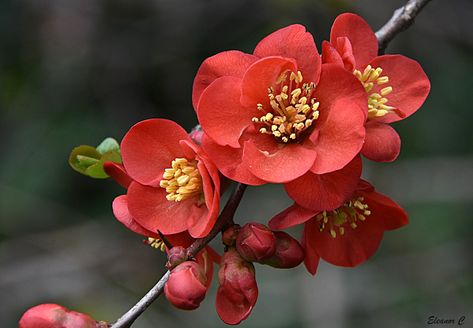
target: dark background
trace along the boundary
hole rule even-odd
[[[22,312],[37,303],[56,302],[105,320],[115,320],[151,287],[163,271],[163,254],[141,244],[141,238],[121,226],[113,217],[110,204],[114,197],[124,191],[110,181],[98,181],[79,175],[68,167],[67,158],[72,147],[81,144],[95,145],[108,135],[121,139],[131,125],[145,118],[163,117],[175,120],[189,130],[197,122],[191,106],[191,88],[194,75],[203,59],[223,50],[236,49],[250,52],[261,38],[279,28],[292,23],[303,23],[314,36],[318,45],[328,37],[332,20],[341,12],[352,11],[361,14],[376,30],[389,19],[394,9],[402,5],[404,1],[361,1],[311,0],[244,1],[72,0],[1,0],[0,8],[0,327],[14,327]],[[405,207],[412,222],[401,230],[386,233],[381,248],[371,260],[356,269],[343,269],[322,263],[315,278],[306,273],[303,267],[286,271],[257,266],[260,295],[256,308],[241,327],[425,327],[429,315],[451,320],[466,315],[465,326],[473,327],[473,263],[472,259],[473,165],[472,101],[473,79],[473,1],[433,1],[422,12],[413,26],[398,36],[388,49],[388,53],[401,53],[419,61],[431,79],[432,89],[427,102],[416,115],[395,125],[403,140],[402,152],[397,162],[390,164],[366,163],[364,176]],[[189,313],[175,310],[162,298],[136,322],[135,327],[223,327],[214,310],[215,285],[201,308]],[[236,219],[266,221],[290,202],[279,185],[250,188]]]

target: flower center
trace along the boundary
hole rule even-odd
[[[167,193],[166,198],[170,201],[181,201],[190,197],[202,193],[202,179],[197,167],[197,161],[193,160],[189,161],[185,158],[177,158],[171,162],[171,168],[164,169],[163,178],[160,182],[160,187],[164,188]]]
[[[363,203],[364,199],[363,197],[357,197],[344,204],[336,210],[330,211],[324,211],[316,216],[316,220],[320,222],[320,232],[324,231],[326,227],[328,231],[333,238],[337,238],[337,231],[342,237],[345,233],[345,226],[349,225],[352,229],[356,229],[360,221],[365,221],[367,216],[371,214],[367,204]]]
[[[266,108],[261,104],[257,104],[257,108],[265,114],[260,117],[253,117],[252,120],[259,129],[259,133],[272,135],[280,142],[286,143],[300,139],[301,135],[311,127],[314,120],[318,120],[319,114],[318,108],[320,104],[312,95],[315,88],[315,83],[302,83],[303,77],[299,70],[297,73],[291,72],[288,79],[287,73],[282,73],[276,81],[276,87],[268,87],[268,95],[270,108]]]
[[[400,116],[404,116],[402,112],[394,107],[387,105],[388,99],[386,96],[390,94],[394,89],[390,86],[385,86],[379,90],[379,86],[384,85],[389,82],[389,76],[381,76],[383,70],[379,67],[373,68],[369,64],[363,72],[355,69],[353,73],[361,82],[365,90],[369,94],[368,101],[368,119],[372,119],[385,116],[386,114],[394,112]],[[374,91],[375,88],[378,92]]]

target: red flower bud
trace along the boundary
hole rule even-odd
[[[229,246],[234,246],[235,244],[235,240],[236,240],[240,230],[240,225],[234,224],[223,232],[222,235],[222,241],[224,245]]]
[[[70,310],[62,306],[55,304],[41,304],[31,308],[24,313],[19,322],[19,328],[106,328],[107,324],[103,321],[97,322],[88,315]]]
[[[274,254],[276,247],[276,240],[274,234],[269,228],[262,224],[256,223],[246,223],[241,229],[236,242],[236,247],[241,256],[246,260],[252,262],[260,262],[270,257]]]
[[[219,286],[216,299],[216,309],[218,314],[222,321],[228,324],[234,325],[238,324],[249,316],[257,300],[258,294],[258,290],[255,277],[255,270],[253,264],[244,260],[236,250],[232,246],[228,251],[224,253],[218,275],[219,281]]]
[[[267,259],[262,262],[263,264],[267,264],[273,267],[278,268],[292,268],[298,266],[304,259],[304,251],[302,247],[299,242],[288,234],[282,231],[273,231],[276,238],[276,249],[275,253],[271,257]]]
[[[180,309],[187,310],[192,310],[198,308],[201,302],[205,297],[207,289],[206,282],[207,284],[207,278],[203,269],[197,262],[191,261],[187,261],[180,264],[172,270],[169,279],[166,284],[164,289],[166,297],[171,304]]]
[[[187,257],[187,253],[185,248],[181,246],[175,246],[170,249],[168,253],[168,261],[166,265],[168,269],[172,269],[176,267],[178,265],[186,261]]]

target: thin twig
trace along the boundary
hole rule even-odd
[[[236,187],[218,218],[215,225],[208,236],[195,240],[186,250],[189,257],[193,257],[212,240],[213,240],[218,233],[226,228],[233,220],[234,215],[245,191],[247,185],[239,183]],[[153,302],[162,294],[165,284],[169,278],[171,271],[167,271],[153,288],[129,310],[113,324],[112,323],[111,328],[129,328],[133,323],[149,306]]]
[[[379,51],[381,55],[389,43],[398,33],[407,28],[413,23],[414,19],[421,10],[430,0],[409,0],[404,6],[396,10],[390,20],[375,33],[379,43]],[[187,248],[188,257],[193,257],[211,241],[219,232],[223,230],[233,222],[233,217],[244,193],[246,185],[239,183],[219,216],[215,225],[209,235],[203,238],[198,239]],[[129,328],[133,323],[149,306],[154,301],[162,294],[165,285],[170,275],[170,271],[167,271],[153,288],[135,305],[114,323],[109,328]]]
[[[379,54],[383,54],[386,48],[390,41],[400,32],[406,29],[413,23],[415,18],[426,4],[432,0],[409,0],[404,6],[394,11],[394,13],[390,20],[376,32],[376,36],[378,40],[379,46]]]

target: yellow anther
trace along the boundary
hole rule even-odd
[[[167,193],[166,198],[170,201],[180,201],[194,195],[197,195],[201,193],[202,185],[202,179],[197,167],[197,160],[189,161],[184,158],[177,158],[171,162],[171,168],[165,169],[162,179],[159,184]]]
[[[379,86],[385,84],[389,82],[389,76],[381,76],[383,71],[381,67],[373,68],[369,65],[364,69],[363,73],[360,71],[355,69],[353,73],[361,82],[366,92],[369,94],[368,99],[368,118],[371,119],[384,116],[389,113],[394,112],[395,108],[390,106],[388,109],[385,105],[388,101],[388,99],[384,97],[388,95],[394,90],[391,86],[384,87],[378,92],[372,92],[375,87],[375,85]]]

